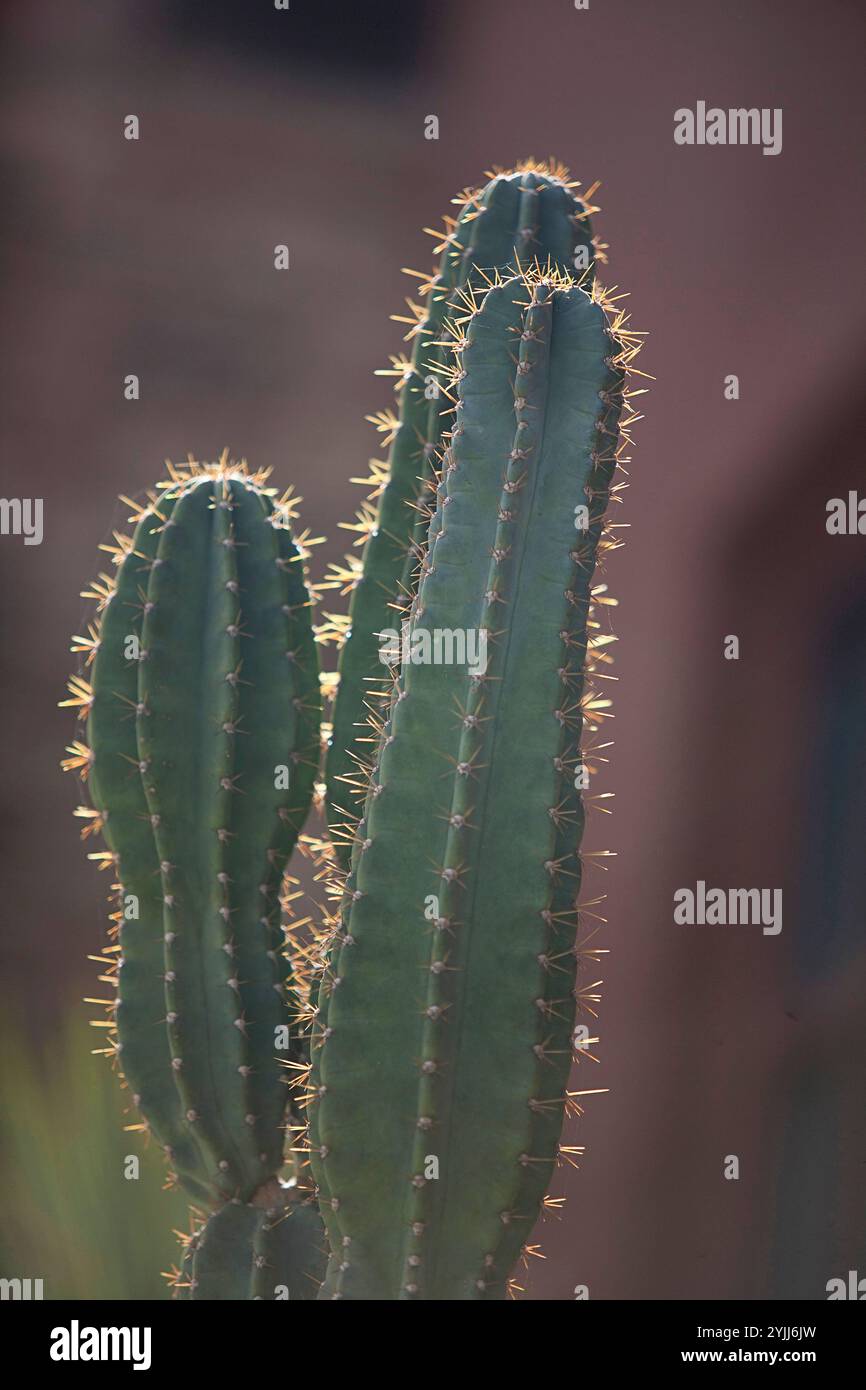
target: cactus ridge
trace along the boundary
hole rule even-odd
[[[604,244],[591,234],[594,186],[581,196],[564,166],[528,160],[512,171],[491,170],[485,187],[467,190],[455,200],[460,209],[457,219],[446,218],[443,232],[434,232],[440,259],[437,271],[420,279],[425,308],[408,300],[407,336],[413,343],[412,359],[396,356],[383,374],[393,376],[399,396],[399,416],[388,410],[370,418],[390,448],[387,466],[373,459],[371,477],[354,481],[372,484],[372,491],[352,527],[364,545],[363,564],[352,558],[335,568],[332,584],[352,594],[348,625],[331,615],[324,634],[341,641],[340,678],[326,768],[328,818],[339,859],[347,869],[357,812],[351,807],[360,764],[363,779],[365,717],[382,679],[377,633],[394,625],[396,611],[408,604],[416,588],[419,560],[425,548],[428,524],[424,496],[433,483],[453,407],[453,391],[449,389],[450,357],[443,335],[445,323],[458,307],[463,290],[487,286],[493,274],[537,262],[564,271],[572,270],[578,250],[583,247],[588,263],[583,278],[590,284],[596,261],[604,260]]]
[[[88,736],[93,755],[90,778],[91,797],[104,818],[103,834],[114,866],[122,875],[123,885],[117,885],[119,935],[123,964],[116,977],[118,987],[114,1015],[117,1032],[116,1047],[137,1107],[146,1115],[158,1117],[157,1138],[171,1154],[172,1164],[196,1199],[207,1199],[204,1159],[198,1139],[187,1122],[171,1069],[171,1053],[166,1029],[157,1025],[165,1016],[163,894],[156,842],[148,827],[148,812],[136,735],[136,710],[139,702],[137,662],[126,657],[128,639],[141,643],[147,573],[157,553],[161,525],[170,518],[175,499],[162,500],[159,516],[152,512],[140,518],[129,549],[118,566],[113,597],[102,615],[98,648],[95,654]],[[126,921],[125,903],[136,900],[139,917]]]
[[[66,765],[88,774],[93,802],[85,829],[102,828],[108,849],[95,857],[117,871],[119,946],[102,958],[118,996],[105,1004],[116,1033],[107,1050],[119,1061],[135,1102],[192,1198],[210,1208],[236,1197],[245,1202],[282,1166],[287,1085],[277,1054],[276,1029],[293,1027],[295,1058],[299,1052],[280,910],[280,891],[286,864],[309,809],[317,767],[320,699],[303,544],[292,536],[293,500],[265,486],[267,473],[253,473],[224,454],[217,464],[169,467],[169,480],[136,511],[136,532],[113,547],[118,576],[102,576],[92,591],[101,608],[88,640],[93,682],[74,677],[69,688],[88,720],[88,745],[76,744]],[[128,638],[139,641],[137,660],[129,655]]]
[[[471,630],[488,634],[488,665],[473,676],[460,665],[405,663],[397,676],[346,878],[341,925],[321,981],[309,1100],[311,1157],[333,1253],[321,1297],[462,1299],[503,1297],[559,1161],[570,1161],[575,1150],[559,1143],[564,1117],[579,1108],[567,1089],[576,1008],[593,1017],[598,982],[578,980],[578,965],[596,960],[599,951],[582,932],[580,843],[585,809],[574,779],[611,704],[586,678],[610,661],[598,616],[606,587],[592,582],[597,556],[618,544],[604,522],[636,413],[621,407],[639,338],[599,285],[588,293],[567,276],[535,269],[479,292],[469,286],[451,331],[457,356],[449,379],[458,400],[408,632]],[[588,507],[587,529],[575,530],[575,508]]]

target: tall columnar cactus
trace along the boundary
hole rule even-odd
[[[625,375],[638,343],[600,291],[586,292],[567,277],[529,272],[467,297],[454,329],[456,361],[449,376],[458,397],[404,653],[386,715],[346,883],[340,929],[330,949],[313,1037],[309,1106],[312,1161],[333,1252],[322,1296],[385,1299],[488,1299],[502,1296],[544,1198],[561,1146],[576,1008],[591,1012],[596,982],[579,976],[579,961],[596,953],[579,932],[584,771],[591,757],[584,729],[596,730],[609,705],[586,679],[605,653],[592,584],[606,510],[627,436],[618,442]],[[437,633],[443,650],[463,633],[476,666],[435,660]]]
[[[341,632],[340,681],[333,717],[333,733],[326,766],[328,815],[338,857],[348,867],[353,822],[358,816],[353,783],[368,755],[365,725],[370,702],[377,696],[381,674],[376,633],[395,624],[396,608],[408,602],[416,586],[418,561],[426,540],[425,491],[437,468],[453,404],[443,378],[449,358],[442,325],[455,310],[465,289],[487,284],[492,273],[536,262],[579,275],[590,285],[596,258],[603,257],[603,247],[592,235],[590,223],[592,189],[582,197],[564,168],[530,161],[509,172],[494,174],[483,188],[466,192],[454,201],[461,207],[457,219],[447,218],[441,238],[439,266],[423,283],[424,307],[409,302],[412,358],[394,357],[392,371],[399,393],[399,416],[386,411],[373,418],[391,446],[387,468],[373,460],[373,493],[358,517],[362,541],[366,538],[362,567],[350,560],[348,569],[337,570],[338,582],[353,589],[348,631]]]
[[[342,635],[341,679],[328,764],[328,811],[338,862],[325,850],[341,911],[287,952],[280,907],[288,860],[305,822],[317,776],[321,705],[303,540],[292,536],[293,503],[230,459],[178,469],[134,512],[135,532],[110,546],[117,570],[92,586],[98,618],[74,646],[92,669],[70,679],[70,697],[88,728],[65,762],[90,784],[84,836],[101,830],[107,848],[91,856],[113,872],[114,934],[101,978],[117,987],[101,1023],[144,1123],[164,1149],[197,1214],[175,1284],[178,1298],[497,1299],[507,1292],[558,1162],[578,1152],[561,1138],[565,1116],[580,1113],[580,1092],[567,1090],[572,1057],[585,1058],[597,998],[594,900],[582,896],[584,809],[607,795],[586,790],[603,748],[610,701],[595,683],[611,660],[597,562],[617,544],[606,510],[618,495],[633,414],[626,384],[640,340],[591,274],[566,273],[580,247],[591,253],[587,208],[562,171],[528,164],[467,196],[447,235],[426,311],[412,307],[413,362],[394,361],[403,387],[388,471],[374,466],[379,512],[363,512],[364,562],[338,577],[353,593],[350,628],[331,615],[319,638]],[[357,828],[345,792],[354,771],[363,802]],[[283,1175],[288,1130],[292,1175]]]
[[[218,464],[173,469],[161,492],[136,510],[134,536],[116,538],[116,576],[103,575],[91,593],[99,602],[98,622],[78,645],[92,664],[92,681],[73,677],[71,701],[87,716],[88,745],[75,746],[70,761],[87,774],[93,806],[82,808],[91,828],[101,829],[107,849],[93,857],[115,870],[117,950],[104,958],[118,995],[109,1004],[110,1044],[146,1126],[161,1143],[183,1186],[201,1210],[217,1212],[190,1249],[191,1296],[230,1297],[247,1282],[264,1297],[278,1285],[299,1285],[314,1297],[315,1259],[296,1270],[284,1269],[283,1252],[309,1244],[310,1226],[322,1233],[318,1216],[275,1178],[283,1164],[288,1089],[282,1060],[299,1059],[300,1049],[281,925],[280,890],[286,865],[310,805],[318,760],[320,693],[302,546],[292,537],[292,504],[224,455]]]

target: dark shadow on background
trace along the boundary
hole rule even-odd
[[[166,0],[162,8],[169,42],[175,38],[198,49],[205,45],[224,48],[230,53],[274,67],[285,67],[288,78],[294,65],[318,69],[332,78],[336,69],[363,81],[386,82],[391,86],[410,83],[416,76],[421,59],[422,42],[436,18],[440,24],[448,6],[423,0],[377,0],[372,4],[342,0],[325,5],[313,0],[291,0],[290,12],[274,10],[273,4],[261,3],[254,6],[234,0],[210,0],[205,6],[198,0]]]

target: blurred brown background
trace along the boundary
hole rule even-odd
[[[288,14],[258,2],[10,0],[2,8],[4,173],[2,495],[46,499],[42,547],[0,538],[2,629],[2,891],[5,913],[2,1013],[55,1077],[94,974],[84,957],[104,939],[103,886],[83,858],[70,812],[78,796],[56,767],[73,721],[57,708],[99,543],[125,515],[113,498],[153,484],[166,457],[215,457],[226,444],[301,491],[304,521],[330,540],[315,553],[318,573],[346,548],[338,527],[359,501],[347,480],[376,448],[363,414],[390,403],[375,368],[400,347],[401,265],[427,267],[431,244],[418,228],[437,223],[451,196],[494,164],[553,154],[586,184],[602,179],[596,230],[612,245],[606,279],[631,290],[634,324],[651,332],[642,365],[654,375],[623,515],[632,527],[607,576],[620,601],[615,747],[607,788],[616,792],[616,815],[592,834],[620,856],[597,890],[610,892],[599,1068],[584,1060],[576,1081],[611,1089],[591,1102],[577,1141],[589,1146],[579,1173],[563,1173],[567,1212],[540,1234],[547,1257],[526,1282],[531,1298],[569,1298],[584,1283],[593,1298],[825,1298],[826,1280],[866,1266],[866,538],[826,535],[825,501],[866,485],[862,456],[863,9],[855,0],[595,0],[580,13],[569,0],[425,0],[366,4],[293,0]],[[676,147],[673,111],[696,104],[784,108],[783,149]],[[675,926],[672,892],[700,879],[713,886],[784,888],[784,928]],[[79,1179],[68,1154],[72,1135],[82,1172],[99,1147],[69,1089],[54,1096],[58,1198]],[[4,1096],[15,1182],[27,1185],[23,1103]],[[71,1221],[53,1235],[58,1250],[85,1237]],[[291,271],[273,270],[275,244],[290,246]],[[725,635],[740,636],[740,661],[723,660]],[[124,400],[126,374],[140,376],[141,400]],[[740,1181],[722,1177],[726,1154],[740,1157]],[[140,141],[123,139],[123,118],[140,117]],[[28,1223],[18,1220],[16,1259],[27,1255]],[[440,140],[424,140],[425,115],[439,116]],[[728,373],[740,378],[740,400],[723,398]]]

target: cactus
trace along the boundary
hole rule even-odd
[[[175,1283],[176,1296],[183,1301],[194,1301],[275,1299],[309,1301],[317,1296],[325,1268],[323,1225],[311,1197],[298,1201],[286,1200],[286,1191],[276,1180],[247,1205],[235,1199],[223,1205],[186,1240],[182,1265]]]
[[[583,281],[590,284],[596,259],[604,260],[604,245],[591,235],[592,187],[582,198],[563,166],[527,161],[512,171],[492,173],[483,189],[468,190],[454,200],[460,209],[457,219],[447,218],[436,249],[441,256],[437,272],[422,277],[426,309],[407,300],[413,350],[411,360],[396,356],[386,374],[395,376],[399,397],[399,417],[387,411],[371,418],[391,446],[387,467],[372,459],[372,478],[373,490],[354,527],[365,544],[362,567],[348,557],[346,567],[337,567],[334,583],[353,592],[348,629],[338,618],[334,633],[341,639],[340,676],[326,769],[328,817],[337,855],[347,868],[357,811],[352,800],[365,783],[365,733],[366,713],[382,676],[376,633],[395,624],[395,611],[414,593],[418,560],[426,541],[426,519],[421,501],[438,462],[453,403],[444,387],[448,356],[442,329],[465,289],[487,285],[491,273],[536,262],[567,271],[581,268]]]
[[[616,542],[603,534],[604,515],[628,435],[617,445],[625,377],[638,342],[598,289],[588,295],[568,277],[532,272],[463,296],[464,312],[454,327],[456,410],[408,633],[410,659],[397,674],[354,847],[340,921],[320,989],[309,1104],[312,1160],[333,1252],[322,1296],[377,1299],[485,1299],[503,1296],[560,1156],[563,1116],[577,1101],[567,1090],[576,1007],[592,1012],[597,982],[579,980],[577,963],[596,949],[575,936],[580,921],[582,772],[591,753],[582,728],[594,735],[610,705],[586,679],[606,656],[592,579],[597,552]],[[472,631],[487,637],[487,665],[412,662],[427,640]]]
[[[274,1183],[283,1161],[288,1086],[277,1052],[280,1027],[293,1039],[285,1059],[300,1059],[280,918],[280,889],[284,870],[310,805],[318,760],[320,695],[302,548],[291,535],[292,499],[275,499],[264,478],[223,457],[218,464],[171,469],[166,485],[135,510],[135,535],[115,538],[116,576],[103,575],[88,595],[99,602],[98,623],[76,645],[92,662],[92,681],[73,676],[70,699],[87,718],[88,746],[78,745],[71,760],[87,773],[93,805],[81,808],[89,831],[101,829],[107,848],[91,857],[116,871],[118,953],[103,959],[117,992],[106,1021],[117,1033],[109,1042],[146,1126],[163,1146],[178,1178],[199,1208],[219,1212],[219,1225],[202,1241],[203,1252],[212,1249],[231,1222],[235,1246],[245,1230],[271,1248],[277,1238],[262,1233],[261,1192],[271,1212],[295,1193]]]
[[[627,383],[641,339],[593,276],[567,273],[576,244],[600,250],[589,237],[588,210],[561,169],[526,165],[468,196],[449,231],[427,314],[413,308],[414,361],[394,365],[405,384],[388,472],[373,469],[381,504],[359,568],[340,571],[336,583],[354,588],[350,622],[329,614],[317,638],[342,640],[340,688],[327,764],[330,837],[321,853],[339,911],[288,947],[281,917],[288,860],[305,824],[317,773],[321,705],[304,537],[293,537],[294,502],[230,459],[175,469],[134,513],[135,533],[110,546],[117,570],[92,586],[98,621],[73,644],[93,670],[71,678],[69,700],[87,720],[88,742],[73,743],[66,764],[90,783],[83,835],[101,831],[107,848],[90,856],[115,873],[115,941],[99,959],[117,997],[107,1001],[108,1053],[122,1070],[134,1102],[193,1203],[193,1224],[172,1282],[180,1300],[286,1299],[491,1300],[515,1291],[516,1262],[534,1253],[530,1235],[557,1166],[581,1152],[562,1137],[585,1092],[567,1090],[570,1064],[592,1056],[574,1023],[596,1017],[595,899],[582,896],[583,862],[604,864],[605,852],[580,853],[586,805],[605,809],[606,793],[582,794],[604,753],[611,636],[601,621],[610,599],[594,570],[619,543],[606,511],[619,498],[634,412]],[[351,781],[364,797],[357,826],[339,802]],[[423,396],[427,368],[440,379],[442,400]],[[293,1135],[289,1176],[284,1171],[285,1132]]]

